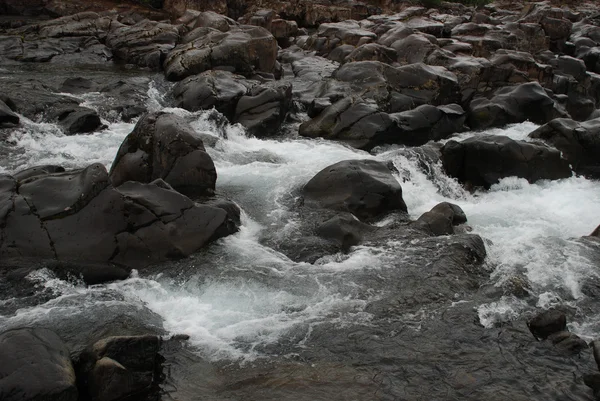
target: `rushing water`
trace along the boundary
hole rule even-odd
[[[485,238],[488,255],[489,285],[497,287],[519,280],[537,300],[535,306],[513,295],[501,295],[494,301],[473,305],[483,326],[490,327],[515,319],[531,308],[566,304],[576,308],[585,295],[581,287],[583,281],[600,274],[599,266],[585,254],[586,244],[575,239],[591,232],[600,222],[600,183],[577,177],[555,181],[530,184],[523,179],[506,178],[486,192],[468,193],[435,166],[434,177],[423,172],[415,161],[396,149],[387,150],[375,155],[349,148],[331,141],[294,138],[262,139],[248,137],[240,126],[218,127],[205,112],[192,113],[179,109],[165,109],[186,117],[197,131],[215,137],[218,141],[208,151],[213,158],[218,172],[217,190],[237,202],[243,208],[242,227],[238,233],[219,241],[204,252],[166,268],[174,274],[159,273],[143,277],[135,274],[125,281],[88,288],[54,278],[46,272],[39,272],[29,278],[58,296],[40,306],[19,308],[15,313],[0,317],[0,324],[10,327],[59,320],[61,325],[75,325],[87,316],[119,312],[124,318],[143,313],[149,324],[173,334],[188,334],[196,352],[210,360],[252,360],[271,353],[271,347],[289,343],[301,348],[319,325],[368,325],[372,317],[365,307],[382,296],[380,289],[368,287],[374,281],[361,278],[383,274],[391,259],[401,257],[402,248],[395,243],[356,247],[348,254],[322,258],[313,264],[294,262],[262,241],[266,236],[284,238],[297,227],[295,216],[289,205],[288,198],[322,168],[344,159],[367,158],[394,162],[411,217],[415,218],[441,201],[450,201],[461,206],[467,215],[473,232]],[[0,163],[0,172],[8,173],[38,164],[58,164],[67,167],[81,167],[97,161],[109,168],[116,151],[134,123],[104,121],[109,127],[92,135],[64,136],[55,125],[24,120],[22,126],[10,134],[8,152]],[[600,324],[594,316],[584,316],[570,327],[588,339],[600,334]],[[491,132],[523,140],[536,126],[529,122]],[[152,110],[165,107],[160,92],[150,85],[149,100]],[[430,312],[423,310],[404,317],[413,328]],[[88,94],[89,106],[102,100]],[[477,133],[465,133],[454,139],[462,140]],[[471,301],[457,298],[456,303]]]

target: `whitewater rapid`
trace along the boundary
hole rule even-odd
[[[379,295],[359,282],[359,271],[385,268],[388,259],[402,250],[389,243],[378,247],[358,246],[347,255],[331,255],[312,264],[295,262],[259,241],[266,232],[275,232],[282,237],[297,224],[288,199],[322,168],[342,160],[359,158],[392,161],[399,170],[397,174],[410,215],[413,219],[443,200],[456,203],[465,211],[471,231],[485,238],[488,255],[489,285],[499,287],[518,279],[538,298],[537,306],[546,307],[564,303],[575,306],[585,296],[581,290],[582,279],[600,274],[599,268],[580,251],[585,245],[575,239],[590,233],[600,222],[600,183],[577,177],[555,181],[530,184],[524,179],[506,178],[486,192],[469,193],[436,166],[433,181],[410,159],[396,149],[389,149],[375,155],[353,149],[331,141],[299,138],[263,139],[248,137],[241,126],[220,126],[209,117],[209,112],[191,113],[180,109],[164,108],[157,91],[150,86],[152,108],[176,113],[189,119],[197,132],[214,137],[216,144],[207,149],[215,163],[218,174],[217,191],[232,199],[242,207],[242,227],[237,234],[220,240],[206,251],[177,264],[183,273],[177,277],[161,274],[142,278],[135,274],[121,282],[87,288],[51,277],[47,271],[30,277],[59,296],[43,305],[18,310],[14,316],[0,316],[0,323],[9,327],[55,319],[103,312],[108,308],[119,308],[126,314],[134,310],[146,310],[160,316],[164,330],[172,334],[188,334],[191,342],[205,357],[213,359],[251,359],[268,352],[269,345],[289,341],[301,346],[310,336],[313,327],[324,322],[343,324],[370,324],[365,306]],[[65,136],[54,124],[38,124],[21,117],[24,124],[7,138],[13,145],[0,163],[0,172],[9,173],[40,164],[54,164],[75,168],[98,162],[109,167],[118,148],[135,123],[104,121],[108,128],[92,135]],[[476,305],[481,325],[489,327],[515,318],[532,306],[514,296],[502,296],[494,302]],[[523,140],[537,127],[529,122],[487,132]],[[587,338],[600,334],[600,325],[592,320],[578,322],[570,328]],[[462,140],[478,133],[465,133],[453,139]]]

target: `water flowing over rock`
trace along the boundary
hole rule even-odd
[[[571,176],[571,172],[568,162],[561,158],[560,152],[553,148],[510,139],[509,137],[485,135],[473,137],[460,142],[452,140],[445,144],[441,151],[443,166],[449,175],[458,179],[461,183],[488,188],[492,185],[498,183],[501,178],[513,176],[525,178],[531,183],[541,179],[559,179]]]
[[[32,400],[65,401],[78,401],[78,392],[76,384],[74,368],[71,363],[69,351],[57,334],[47,329],[39,328],[23,328],[6,331],[0,334],[0,395],[3,400],[9,401]]]

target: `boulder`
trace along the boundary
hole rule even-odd
[[[600,178],[600,161],[598,157],[600,153],[600,118],[583,122],[579,122],[568,119],[560,119],[553,120],[537,129],[528,135],[532,138],[542,140],[556,148],[561,152],[563,156],[577,173],[593,178]]]
[[[20,118],[0,99],[0,127],[6,126],[10,126],[19,124]]]
[[[420,216],[412,225],[413,227],[421,229],[434,236],[447,235],[455,234],[454,227],[467,222],[467,218],[463,210],[457,205],[447,202],[443,202],[433,207],[430,211],[429,211]]]
[[[459,104],[450,104],[443,106],[422,105],[412,110],[399,113],[395,113],[390,115],[396,124],[397,130],[392,134],[394,136],[381,143],[393,143],[402,144],[410,146],[420,146],[432,140],[436,141],[447,138],[452,134],[463,131],[466,117],[466,113]]]
[[[277,42],[270,32],[263,28],[254,26],[241,26],[224,32],[211,28],[197,28],[186,36],[186,42],[175,47],[168,55],[164,63],[166,78],[173,81],[179,81],[189,76],[201,73],[207,70],[222,69],[248,77],[252,76],[258,73],[272,74],[276,71]]]
[[[241,97],[247,94],[253,85],[257,84],[257,82],[247,80],[243,77],[226,71],[212,70],[200,74],[188,77],[176,84],[172,90],[172,94],[175,99],[175,106],[181,108],[191,111],[204,110],[214,108],[223,114],[231,121],[233,121],[237,104]]]
[[[305,204],[323,208],[352,213],[361,220],[365,220],[379,217],[386,213],[396,211],[407,212],[407,208],[402,196],[402,188],[387,165],[373,160],[346,160],[327,167],[314,176],[304,187],[302,191]]]
[[[513,176],[527,179],[531,183],[543,179],[558,179],[571,177],[571,172],[568,162],[561,158],[560,152],[547,146],[534,144],[522,141],[516,141],[504,136],[482,135],[469,138],[461,142],[451,140],[442,147],[442,163],[449,176],[457,178],[459,182],[473,186],[480,186],[488,189],[502,178]]]
[[[248,94],[241,97],[238,102],[235,112],[234,122],[242,124],[250,134],[259,137],[271,136],[277,133],[285,119],[292,103],[292,84],[288,82],[278,82],[274,82],[254,87]]]
[[[198,204],[174,190],[161,180],[148,184],[129,181],[116,188],[110,185],[108,174],[103,165],[95,164],[84,169],[53,173],[41,173],[19,181],[9,176],[0,176],[0,258],[27,257],[89,263],[113,263],[130,268],[138,268],[169,259],[184,257],[198,250],[211,241],[231,233],[230,219],[226,210],[216,207]]]
[[[213,11],[205,11],[199,13],[195,19],[194,22],[193,28],[207,27],[216,29],[225,32],[229,31],[233,27],[238,25],[234,20],[223,15],[217,13]]]
[[[87,133],[92,132],[102,127],[102,123],[96,111],[85,107],[78,107],[74,108],[69,108],[61,111],[58,117],[59,125],[63,128],[64,134],[71,135],[82,133]]]
[[[162,357],[159,353],[161,342],[159,337],[152,335],[141,336],[111,337],[99,341],[89,347],[81,354],[77,368],[80,387],[84,396],[91,401],[116,401],[126,399],[135,399],[142,400],[158,394],[162,371]]]
[[[373,42],[377,40],[377,35],[369,30],[363,29],[357,21],[349,20],[332,23],[326,23],[319,25],[317,32],[306,41],[302,47],[306,50],[311,50],[316,51],[318,55],[327,55],[335,48],[342,45],[360,46],[360,45]]]
[[[106,45],[112,50],[114,57],[127,63],[135,64],[142,67],[148,67],[156,70],[160,69],[166,56],[175,46],[179,39],[179,32],[177,27],[166,23],[147,20],[144,20],[132,26],[122,25],[113,28],[107,36],[106,41]]]
[[[564,331],[567,331],[566,322],[566,314],[563,312],[555,309],[551,309],[540,313],[527,322],[528,327],[536,339],[545,339],[553,334]]]
[[[365,234],[376,230],[376,228],[362,222],[354,216],[350,214],[340,214],[324,222],[316,228],[316,232],[319,236],[334,242],[345,251],[348,251],[351,247],[361,243]]]
[[[560,350],[566,352],[576,354],[588,348],[587,342],[575,334],[565,330],[553,333],[548,336],[548,340]]]
[[[110,171],[110,178],[113,186],[117,187],[127,181],[135,181],[145,183],[149,183],[157,179],[162,179],[179,192],[196,196],[209,195],[214,193],[217,174],[212,159],[206,152],[201,138],[182,118],[172,114],[159,112],[145,115],[139,120],[134,129],[125,139],[118,151]]]
[[[3,332],[0,336],[0,398],[4,401],[39,400],[50,401],[78,401],[78,394],[75,372],[71,362],[69,351],[57,334],[47,329],[41,328],[21,328]]]
[[[367,61],[370,60],[378,61],[389,64],[396,62],[398,56],[395,50],[391,48],[375,43],[367,43],[356,48],[352,47],[352,51],[343,58],[343,62]],[[339,46],[336,50],[341,48]]]
[[[560,109],[553,100],[537,82],[531,82],[511,87],[501,88],[495,91],[491,98],[476,98],[470,103],[467,123],[473,130],[481,130],[493,127],[500,127],[507,124],[524,122],[528,120],[538,124],[543,124],[555,118],[566,116],[566,111]]]

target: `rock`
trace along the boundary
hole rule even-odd
[[[504,136],[480,135],[459,142],[452,140],[446,143],[442,149],[442,163],[449,176],[457,178],[459,182],[488,189],[502,178],[513,176],[527,179],[531,183],[541,179],[558,179],[571,177],[571,172],[568,162],[561,158],[560,152],[553,148],[520,141],[516,141]]]
[[[71,78],[68,78],[63,82],[59,88],[60,93],[64,93],[81,94],[89,92],[95,87],[95,83],[87,78],[79,77],[75,77]]]
[[[127,181],[135,181],[147,183],[161,178],[176,190],[185,194],[192,194],[196,196],[209,195],[214,193],[217,174],[211,157],[206,153],[202,140],[184,120],[176,115],[159,112],[146,115],[139,120],[134,129],[125,139],[118,151],[110,171],[110,178],[113,186],[117,187]]]
[[[62,166],[48,165],[43,165],[41,166],[37,166],[23,170],[13,174],[13,178],[19,181],[24,181],[29,178],[33,177],[46,175],[56,173],[61,173],[66,171]]]
[[[243,77],[226,71],[212,70],[200,74],[188,77],[176,84],[173,89],[172,94],[175,99],[175,106],[191,111],[204,110],[214,108],[227,117],[230,121],[234,120],[235,112],[237,104],[241,97],[247,94],[250,90],[258,82],[248,81]]]
[[[372,160],[348,160],[339,162],[324,169],[312,178],[304,187],[302,191],[304,198],[305,204],[324,208],[352,213],[361,220],[376,218],[386,213],[394,211],[406,212],[407,208],[402,197],[402,188],[389,169],[385,164]]]
[[[398,56],[394,49],[375,43],[367,43],[356,48],[352,47],[353,50],[342,59],[345,62],[366,61],[371,60],[378,61],[389,64],[396,62]],[[330,52],[330,59],[334,60],[336,59],[332,58]],[[340,46],[336,50],[341,48]]]
[[[0,398],[4,401],[39,400],[50,401],[78,401],[78,396],[75,374],[71,361],[69,351],[61,339],[52,331],[42,328],[24,328],[6,331],[0,334]]]
[[[348,20],[340,22],[320,24],[316,34],[308,38],[302,47],[306,50],[312,50],[316,51],[318,55],[327,55],[335,48],[342,45],[350,45],[356,47],[364,44],[373,42],[377,40],[377,35],[369,30],[363,29],[357,21]]]
[[[593,349],[593,353],[594,359],[599,370],[600,370],[600,348],[598,347],[597,340],[594,340],[591,344],[591,345]]]
[[[449,104],[451,105],[439,106],[423,105],[409,111],[389,115],[395,122],[398,129],[393,133],[393,137],[381,142],[382,143],[391,143],[404,144],[410,146],[420,146],[432,140],[436,141],[447,138],[452,134],[463,131],[466,114],[462,107],[457,104]]]
[[[578,122],[568,119],[555,119],[546,124],[529,134],[531,138],[543,140],[558,149],[571,166],[576,173],[595,178],[600,178],[600,160],[597,158],[600,153],[600,119],[596,119],[583,122]]]
[[[285,119],[292,102],[292,84],[288,82],[275,82],[254,87],[247,95],[242,96],[237,104],[235,112],[234,122],[242,124],[247,129],[250,134],[259,137],[271,136],[277,133]]]
[[[344,214],[342,215],[338,215],[326,221],[317,227],[316,232],[320,237],[333,241],[343,249],[341,250],[348,251],[351,247],[361,243],[364,235],[366,233],[376,230],[376,228],[362,222],[352,215],[350,214]]]
[[[0,127],[5,126],[10,126],[19,124],[20,118],[0,99]]]
[[[193,26],[193,28],[207,27],[216,29],[223,32],[227,32],[233,27],[238,25],[234,20],[223,15],[217,13],[213,11],[206,11],[199,13],[195,19],[195,23]]]
[[[591,236],[600,237],[600,225],[589,235]]]
[[[78,107],[76,108],[63,110],[58,116],[59,124],[67,135],[72,135],[76,134],[93,132],[102,126],[100,118],[95,110],[83,107]]]
[[[164,63],[166,78],[173,81],[178,81],[192,75],[198,74],[211,69],[222,69],[248,77],[260,73],[273,74],[276,68],[277,42],[270,32],[261,27],[249,26],[242,26],[231,29],[227,32],[222,32],[212,28],[198,28],[188,34],[188,42],[177,46],[169,53]]]
[[[446,202],[442,202],[434,207],[429,211],[420,216],[411,226],[424,230],[434,236],[447,235],[455,234],[454,226],[462,224],[467,222],[467,217],[461,208],[457,205]]]
[[[583,376],[583,380],[585,384],[593,390],[594,397],[597,399],[600,399],[600,373],[594,373],[590,374],[584,374]]]
[[[587,69],[588,70],[595,73],[600,74],[600,47],[595,47],[587,48],[587,47],[577,53],[577,57],[583,61]]]
[[[438,48],[435,42],[432,42],[431,38],[422,34],[412,34],[404,38],[396,41],[389,46],[397,53],[397,61],[403,64],[423,63],[432,52]]]
[[[126,399],[147,399],[158,394],[162,371],[162,357],[159,353],[161,342],[159,337],[152,335],[144,336],[111,337],[98,341],[82,353],[77,367],[80,387],[84,390],[84,396],[93,401],[114,401]]]
[[[570,353],[579,353],[583,350],[589,348],[587,342],[575,334],[567,331],[560,331],[552,334],[547,337],[552,343],[554,345],[561,350]]]
[[[528,321],[527,325],[534,336],[538,339],[545,339],[553,334],[567,330],[566,325],[566,316],[564,312],[554,309],[550,309],[537,315]]]
[[[538,124],[543,124],[557,117],[565,116],[566,112],[559,109],[553,100],[536,81],[515,86],[498,89],[490,99],[482,98],[476,98],[470,103],[467,123],[472,129],[481,130],[493,127],[500,127],[507,124],[524,122],[528,120]]]
[[[0,175],[0,258],[27,257],[89,263],[113,263],[130,268],[139,268],[168,259],[184,257],[198,250],[211,241],[231,233],[228,214],[224,209],[198,204],[170,188],[163,180],[151,183],[127,182],[116,188],[110,185],[108,174],[103,165],[95,164],[85,169],[38,175],[17,182],[13,177]]]
[[[174,48],[178,41],[179,37],[179,32],[177,27],[166,23],[144,20],[132,26],[123,25],[113,28],[107,36],[106,40],[106,44],[112,51],[115,57],[127,63],[135,64],[142,67],[148,67],[156,70],[160,69],[167,54]]]
[[[586,75],[586,66],[583,60],[582,60],[568,56],[559,56],[556,60],[556,69],[561,72],[572,76],[578,81],[585,79]]]
[[[47,268],[53,271],[58,277],[63,279],[74,278],[83,280],[84,284],[91,285],[101,284],[107,282],[123,280],[129,277],[131,271],[129,268],[112,264],[105,264],[80,262],[60,261],[48,261]]]

